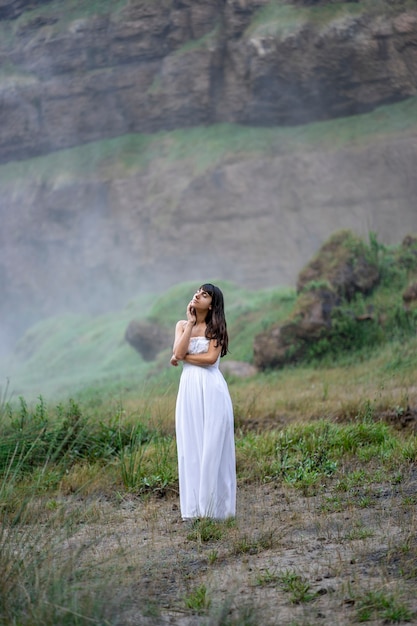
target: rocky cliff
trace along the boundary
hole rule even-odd
[[[96,5],[98,13],[91,13],[80,3],[46,1],[2,0],[0,7],[1,28],[0,61],[3,69],[0,90],[0,158],[4,162],[130,132],[153,132],[157,130],[222,122],[262,125],[280,125],[302,123],[363,112],[383,103],[393,102],[417,94],[417,11],[401,11],[401,1],[389,12],[390,4],[381,0],[368,11],[366,2],[336,3],[332,2],[287,4],[268,0],[134,0],[110,4],[104,0]]]
[[[367,112],[383,104],[396,102],[417,94],[417,13],[404,2],[389,3],[283,2],[263,0],[102,0],[88,9],[85,2],[0,0],[0,177],[1,185],[0,274],[3,335],[17,332],[39,316],[80,306],[86,311],[110,307],[140,288],[161,289],[175,281],[225,278],[256,287],[294,282],[300,269],[332,231],[347,227],[364,234],[373,229],[384,242],[398,243],[408,231],[417,231],[416,193],[417,123],[390,128],[387,109],[361,119],[377,130],[364,141],[354,134],[332,144],[326,120]],[[207,160],[197,168],[197,157],[169,152],[177,140],[175,132],[155,155],[151,141],[141,148],[124,144],[122,157],[116,156],[120,145],[103,139],[190,128],[188,143],[195,143],[195,154]],[[246,143],[213,157],[210,151],[226,132],[219,123],[246,125]],[[90,163],[74,172],[71,164],[81,153],[61,150],[91,143],[102,153],[96,168]],[[328,141],[293,145],[310,123],[319,121],[315,134],[327,133]],[[305,124],[291,134],[274,135],[277,128]],[[271,128],[271,142],[257,133],[263,127]],[[191,129],[198,126],[206,128],[196,141]],[[136,163],[138,150],[143,152],[143,163]],[[208,129],[218,129],[214,139]]]

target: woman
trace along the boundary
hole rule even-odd
[[[236,503],[236,481],[233,408],[226,381],[219,369],[220,358],[228,352],[228,336],[224,310],[223,294],[219,288],[211,284],[204,284],[196,292],[187,307],[187,319],[177,322],[171,364],[177,366],[179,361],[184,362],[176,404],[176,424],[181,514],[183,519],[205,518],[224,519],[235,515]]]

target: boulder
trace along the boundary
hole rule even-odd
[[[140,321],[132,320],[127,327],[125,334],[125,339],[133,348],[139,352],[145,361],[153,361],[161,351],[168,348],[172,342],[172,333],[153,322],[149,321]]]
[[[409,234],[404,237],[404,238],[402,242],[402,247],[407,249],[410,248],[416,248],[417,246],[417,235]]]
[[[253,376],[258,372],[257,368],[249,363],[241,361],[228,360],[220,362],[220,369],[224,375],[229,375],[234,376],[238,378],[247,378]]]
[[[398,261],[401,266],[406,269],[409,270],[417,269],[417,235],[409,234],[403,239],[398,255]]]

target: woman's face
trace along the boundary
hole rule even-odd
[[[195,309],[202,310],[210,310],[212,301],[212,296],[207,292],[200,288],[195,293],[192,300],[192,304]]]

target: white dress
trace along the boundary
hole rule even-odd
[[[223,519],[236,515],[236,475],[233,408],[227,384],[219,368],[220,355],[215,364],[207,366],[199,366],[184,362],[179,387],[176,405],[176,427],[181,515],[183,519],[206,517],[217,519]],[[191,337],[188,353],[192,354],[208,352],[209,339],[202,337]]]

